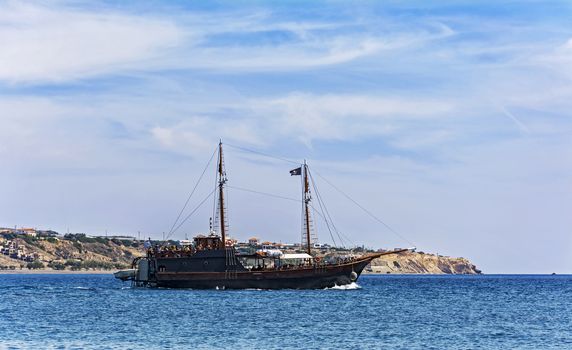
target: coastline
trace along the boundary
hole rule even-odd
[[[25,275],[34,274],[112,274],[117,270],[64,270],[42,269],[17,269],[15,270],[0,270],[0,275],[7,274],[15,275],[16,274],[27,274]]]

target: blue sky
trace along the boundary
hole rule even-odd
[[[572,5],[567,1],[469,2],[357,2],[349,6],[344,2],[179,2],[138,1],[128,2],[29,2],[1,1],[0,6],[0,194],[0,226],[30,226],[99,234],[106,232],[159,236],[169,228],[218,140],[296,160],[307,159],[314,168],[425,251],[470,258],[487,273],[572,272],[572,26]],[[276,201],[229,189],[230,234],[240,239],[255,235],[272,240],[299,241],[300,209],[297,203]],[[227,147],[228,184],[294,197],[299,194],[299,183],[288,176],[291,164],[271,161]],[[402,247],[410,244],[363,214],[324,183],[318,184],[339,229],[356,243],[376,247]],[[175,239],[207,230],[209,211],[206,207],[178,231]],[[317,222],[319,240],[329,242],[329,233]]]

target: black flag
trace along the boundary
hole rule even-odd
[[[293,176],[297,175],[301,175],[302,169],[301,167],[294,169],[290,171],[290,175]]]

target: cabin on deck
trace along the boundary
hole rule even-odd
[[[224,247],[222,241],[220,237],[215,235],[203,236],[204,235],[199,235],[195,237],[194,238],[194,245],[196,250],[204,250],[223,249]]]

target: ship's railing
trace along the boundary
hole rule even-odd
[[[271,259],[275,261],[272,264],[266,265],[253,266],[249,268],[247,267],[250,271],[271,271],[294,270],[304,268],[321,268],[329,266],[338,266],[346,264],[351,263],[359,259],[358,257],[350,257],[338,258],[334,261],[327,261],[323,259],[319,258],[320,259],[315,258],[310,260],[309,258],[307,262],[295,263],[279,263],[275,263],[280,260],[279,258],[265,257],[260,257],[260,259]]]
[[[216,250],[220,248],[218,247],[209,245],[205,246],[200,245],[195,247],[193,246],[186,246],[182,247],[176,246],[156,246],[152,247],[147,250],[147,256],[152,258],[187,257],[191,256],[199,251],[210,250]]]
[[[148,249],[147,254],[148,257],[156,258],[179,257],[187,257],[195,254],[197,250],[193,247],[187,246],[181,248],[172,246],[165,246],[161,247],[153,247]]]

